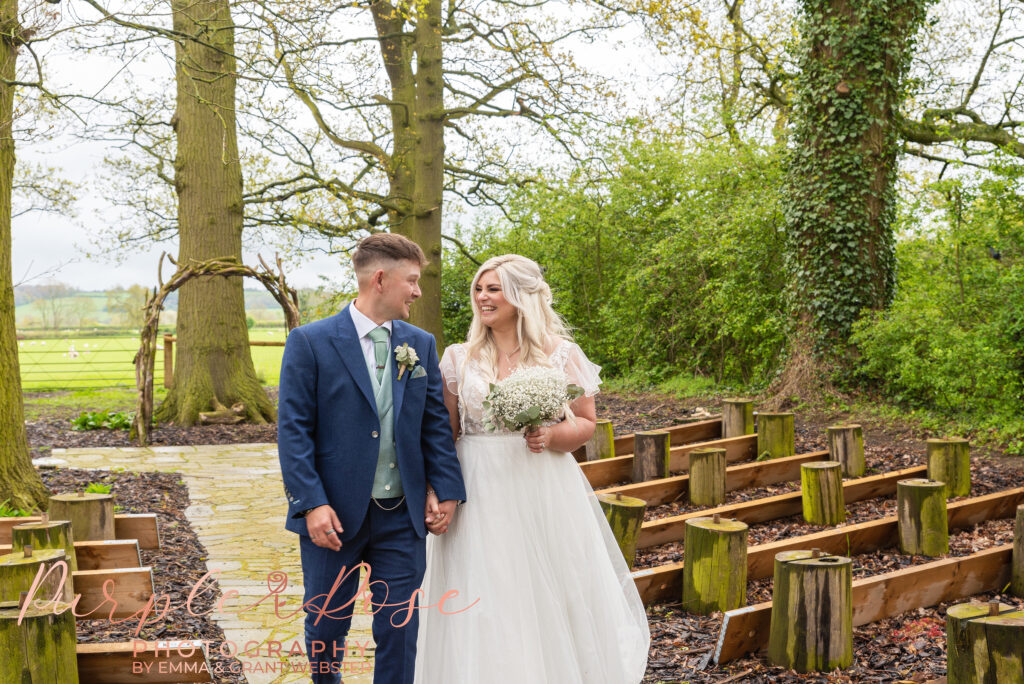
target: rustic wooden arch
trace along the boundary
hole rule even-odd
[[[154,376],[156,347],[159,319],[166,297],[193,278],[210,276],[229,277],[238,276],[255,278],[261,282],[282,307],[288,332],[299,325],[298,294],[286,284],[280,258],[276,258],[277,270],[276,274],[259,255],[261,268],[257,269],[241,264],[234,256],[179,264],[166,253],[161,256],[158,272],[159,287],[154,289],[144,306],[145,318],[141,333],[141,345],[134,359],[137,387],[139,394],[130,435],[140,446],[148,446],[153,412]],[[162,282],[162,265],[165,257],[178,268],[167,283]]]

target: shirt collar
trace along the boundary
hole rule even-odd
[[[390,320],[384,322],[382,326],[378,326],[375,322],[357,309],[355,305],[355,299],[348,307],[358,336],[360,338],[366,337],[371,331],[378,327],[383,327],[389,331],[389,336],[392,331],[392,321]]]

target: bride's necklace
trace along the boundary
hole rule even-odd
[[[516,354],[520,351],[521,346],[517,346],[515,349],[508,353],[502,352],[498,350],[504,357],[507,365],[507,370],[510,374],[517,365],[512,363],[511,357]]]

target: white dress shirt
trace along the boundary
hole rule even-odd
[[[372,377],[376,377],[376,360],[373,340],[369,337],[369,333],[378,327],[383,327],[388,331],[388,349],[391,349],[390,336],[392,329],[392,320],[386,321],[380,326],[357,309],[354,300],[348,307],[361,345],[368,370]]]

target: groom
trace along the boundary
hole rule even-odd
[[[420,587],[425,569],[425,500],[428,487],[433,487],[441,503],[430,511],[433,531],[444,531],[454,515],[456,503],[467,498],[443,396],[435,339],[426,332],[401,321],[409,316],[409,305],[421,295],[418,283],[421,269],[427,262],[419,246],[400,235],[381,233],[363,239],[351,258],[358,280],[358,298],[337,315],[293,329],[287,339],[280,376],[278,435],[279,456],[288,504],[287,529],[299,534],[305,593],[305,636],[313,683],[339,683],[353,607],[364,602],[355,596],[360,584],[359,572],[343,575],[362,562],[369,566],[374,615],[372,631],[376,645],[374,684],[412,684],[414,671],[418,618],[416,609],[404,625],[411,596]],[[422,360],[410,359],[404,344]]]

